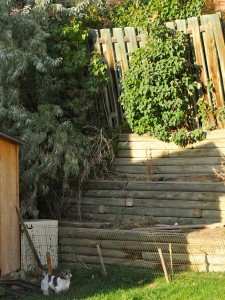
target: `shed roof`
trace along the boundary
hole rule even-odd
[[[23,144],[21,145],[26,144],[28,143],[20,139],[13,137],[12,136],[2,132],[0,132],[0,137],[2,137],[9,140],[9,141],[13,142],[17,144]]]

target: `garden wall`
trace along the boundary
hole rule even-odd
[[[213,168],[220,169],[222,159],[221,155],[225,155],[225,130],[213,130],[215,131],[208,132],[205,140],[190,145],[185,148],[182,148],[173,143],[166,143],[151,137],[146,134],[141,136],[136,134],[122,134],[119,136],[118,149],[115,160],[113,164],[113,170],[117,175],[131,177],[135,180],[139,180],[141,179],[151,181],[151,180],[160,178],[165,180],[170,179],[175,177],[188,176],[187,181],[198,181],[200,175],[213,175]]]
[[[175,182],[142,182],[120,181],[93,181],[87,183],[84,188],[81,209],[81,215],[83,220],[113,221],[119,224],[127,220],[140,220],[144,218],[152,218],[153,222],[159,222],[163,224],[197,224],[225,222],[225,184],[222,182],[217,183]],[[74,199],[71,199],[71,208],[67,215],[73,219],[77,219],[77,205]]]
[[[198,271],[225,271],[225,249],[224,247],[225,237],[222,229],[215,231],[212,229],[203,234],[201,232],[185,233],[155,233],[131,230],[106,229],[78,228],[74,227],[72,221],[70,225],[67,221],[66,223],[60,225],[59,232],[59,258],[63,266],[71,268],[88,265],[97,265],[101,268],[100,257],[102,257],[107,272],[107,266],[129,266],[139,268],[146,268],[158,273],[162,273],[161,261],[159,254],[159,249],[161,250],[168,273],[172,274],[188,268],[189,267]],[[99,248],[101,256],[99,256]]]
[[[155,221],[166,224],[196,224],[221,222],[225,221],[225,184],[217,178],[213,172],[213,168],[220,169],[222,159],[221,155],[225,155],[225,130],[215,130],[207,134],[206,140],[193,144],[186,148],[181,148],[174,144],[165,143],[152,138],[147,135],[140,136],[133,134],[126,134],[120,135],[118,145],[118,151],[112,169],[111,180],[96,180],[85,183],[83,187],[81,201],[81,217],[85,220],[94,220],[111,221],[119,223],[125,220],[139,220],[145,218],[153,218]],[[71,200],[71,208],[67,215],[73,219],[77,219],[77,211],[76,196]]]
[[[70,267],[79,264],[96,265],[100,266],[99,247],[106,267],[110,265],[123,265],[150,269],[162,273],[159,249],[162,251],[166,266],[169,272],[177,272],[182,269],[189,267],[199,271],[225,271],[225,240],[223,227],[225,223],[225,183],[219,180],[214,174],[212,168],[220,169],[222,159],[221,154],[225,154],[225,130],[209,132],[206,140],[192,145],[184,149],[172,144],[163,143],[146,135],[142,136],[131,134],[122,135],[119,137],[118,150],[110,180],[97,180],[86,182],[83,187],[81,201],[81,218],[84,223],[75,222],[78,218],[78,210],[76,197],[70,199],[70,209],[67,213],[67,217],[72,221],[59,222],[59,259],[62,264]],[[189,229],[194,226],[200,227],[220,222],[221,229],[212,229],[189,232],[178,228],[188,224]],[[162,225],[172,225],[170,229],[163,232]],[[90,224],[92,228],[88,228]]]

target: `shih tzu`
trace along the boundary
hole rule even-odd
[[[61,271],[58,277],[56,276],[48,275],[48,273],[46,272],[44,273],[44,277],[41,282],[41,290],[42,290],[44,295],[49,295],[49,291],[52,290],[56,293],[60,293],[62,291],[66,291],[69,289],[70,285],[70,279],[72,276],[71,271],[67,269]]]

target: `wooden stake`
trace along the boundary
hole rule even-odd
[[[171,275],[172,280],[174,275],[173,264],[172,249],[172,244],[170,243],[169,242],[169,247],[170,261]]]
[[[24,222],[20,212],[18,208],[17,207],[16,205],[16,210],[18,214],[20,221],[21,224],[23,228],[27,239],[33,254],[33,255],[38,267],[43,270],[45,270],[45,269],[41,262],[35,247],[31,238],[28,231],[26,226]]]
[[[51,275],[52,273],[52,267],[51,258],[51,254],[48,250],[48,252],[46,252],[46,258],[47,262],[48,274]]]
[[[102,271],[104,276],[107,277],[107,273],[105,267],[103,259],[101,252],[100,246],[98,245],[96,245],[98,254],[99,256],[100,262],[102,269]]]
[[[162,252],[160,248],[158,248],[158,250],[161,262],[165,277],[167,283],[169,283],[169,280],[167,271],[165,263]]]

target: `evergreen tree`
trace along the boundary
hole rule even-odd
[[[20,171],[20,188],[23,213],[27,213],[38,206],[38,200],[48,200],[52,212],[56,217],[62,215],[66,196],[71,193],[76,181],[80,185],[99,164],[106,162],[112,153],[110,149],[111,145],[100,129],[89,130],[88,112],[92,106],[91,95],[84,85],[88,79],[88,68],[89,62],[84,44],[87,35],[78,19],[81,10],[73,7],[67,8],[60,4],[54,4],[47,0],[25,1],[13,1],[7,0],[0,5],[0,130],[18,137],[29,143],[21,148]],[[106,143],[101,143],[101,147],[96,152],[95,144],[100,136],[104,136]],[[97,136],[93,142],[93,135]]]

